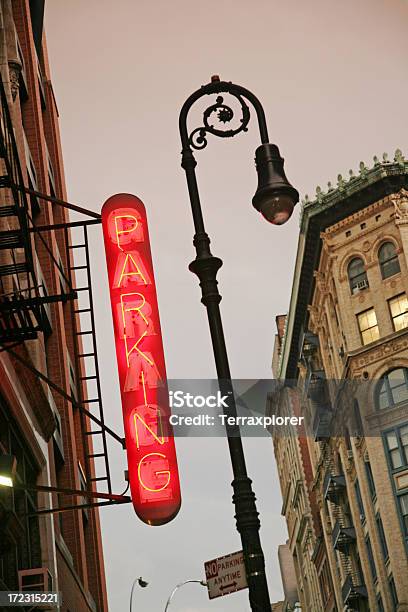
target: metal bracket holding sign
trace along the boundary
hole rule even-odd
[[[226,595],[248,588],[245,568],[243,551],[239,551],[205,562],[204,566],[207,584],[209,599],[212,599]]]

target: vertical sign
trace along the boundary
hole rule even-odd
[[[162,340],[145,208],[141,200],[131,194],[117,194],[107,200],[102,209],[102,219],[117,359],[119,376],[131,495],[135,511],[141,520],[152,525],[159,525],[171,521],[178,512],[181,503],[180,488],[174,439],[169,421],[170,411]]]

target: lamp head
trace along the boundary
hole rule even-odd
[[[299,200],[299,193],[289,182],[286,177],[284,170],[284,160],[280,155],[278,147],[269,143],[260,145],[256,150],[255,157],[255,162],[258,175],[258,187],[252,201],[253,205],[263,216],[267,221],[273,224],[280,225],[286,222],[290,217],[293,211],[295,205]]]
[[[17,464],[16,456],[12,455],[5,454],[0,456],[0,486],[13,487],[13,481],[15,476]]]

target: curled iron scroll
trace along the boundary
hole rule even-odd
[[[240,104],[241,116],[238,127],[227,129],[222,129],[221,125],[229,124],[235,117],[235,112],[228,104],[224,103],[224,96],[217,96],[215,104],[213,104],[206,109],[203,114],[203,125],[193,130],[189,137],[189,143],[194,149],[199,150],[204,149],[207,145],[207,134],[225,138],[232,137],[241,132],[247,131],[247,127],[250,119],[250,111],[248,106],[242,96],[234,92],[229,92],[234,98],[238,100]],[[209,121],[214,121],[215,118],[218,122],[218,127]]]

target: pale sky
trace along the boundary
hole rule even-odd
[[[69,200],[98,211],[109,196],[118,192],[132,192],[144,201],[148,212],[168,375],[174,378],[212,378],[215,373],[206,316],[196,278],[186,269],[194,255],[192,244],[192,223],[184,174],[180,167],[178,113],[186,97],[216,73],[253,91],[264,105],[271,141],[280,147],[289,181],[304,195],[357,168],[361,159],[371,166],[373,156],[401,148],[407,156],[407,109],[408,5],[407,0],[279,1],[208,0],[205,4],[183,0],[138,0],[47,0],[46,27],[54,89],[59,110]],[[199,187],[214,254],[225,260],[219,276],[224,322],[233,378],[269,378],[276,315],[288,309],[298,231],[298,209],[286,227],[270,227],[250,205],[257,181],[252,158],[259,139],[255,118],[248,133],[227,141],[210,137],[207,149],[197,153]],[[231,500],[231,474],[226,439],[176,439],[184,504],[177,518],[167,526],[152,528],[141,523],[130,506],[102,509],[101,514],[110,611],[127,611],[132,578],[141,575],[150,582],[149,588],[136,590],[134,610],[160,612],[176,582],[203,578],[203,561],[240,549]],[[271,602],[282,598],[276,547],[287,539],[270,439],[245,440],[249,472],[252,477],[262,521],[261,535],[267,565]],[[123,431],[100,227],[92,229],[97,326],[106,420],[117,432]],[[192,584],[179,591],[171,609],[180,612],[243,612],[249,609],[246,591],[209,602],[204,588]],[[115,492],[123,491],[124,454],[113,445],[112,458]],[[191,129],[200,125],[199,112],[192,116]]]

